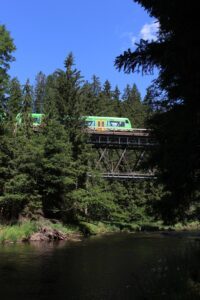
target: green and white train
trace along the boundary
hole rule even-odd
[[[131,131],[132,129],[131,123],[129,119],[127,118],[117,117],[113,117],[93,116],[84,116],[83,119],[86,127],[92,130],[97,131]],[[33,120],[33,124],[32,122],[33,127],[37,127],[42,125],[43,123],[44,125],[44,114],[34,113],[31,114]],[[21,124],[22,120],[22,119],[19,113],[16,118],[18,124]]]
[[[100,131],[107,131],[105,130],[112,131],[131,131],[132,127],[129,119],[128,118],[116,117],[112,117],[94,116],[86,116],[85,119],[85,125],[90,129]]]

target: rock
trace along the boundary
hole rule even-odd
[[[50,228],[51,227],[45,227],[45,226],[41,228],[39,232],[32,234],[29,240],[32,241],[48,241],[61,240],[65,240],[67,239],[67,235],[64,234],[58,230]]]
[[[49,241],[49,238],[42,233],[41,232],[37,232],[37,233],[32,234],[29,240],[32,241]]]

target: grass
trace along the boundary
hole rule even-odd
[[[118,227],[114,225],[101,222],[96,222],[92,223],[84,222],[83,221],[79,223],[80,229],[85,235],[94,235],[107,233],[111,232],[115,232],[119,231],[119,229]]]
[[[65,234],[71,234],[79,232],[79,230],[78,226],[71,225],[67,224],[69,225],[63,225],[62,223],[58,223],[52,224],[52,222],[50,226],[53,230],[54,229],[58,230],[64,233]]]
[[[200,222],[198,221],[193,221],[189,222],[185,223],[187,224],[179,223],[178,223],[174,225],[174,229],[177,231],[188,230],[190,231],[191,229],[191,231],[196,230],[200,230]]]
[[[144,231],[155,231],[170,230],[181,231],[185,230],[189,231],[196,230],[200,230],[200,223],[196,221],[185,224],[179,223],[173,226],[163,226],[162,222],[158,222],[142,223],[127,223],[119,222],[113,223],[95,222],[91,223],[83,221],[79,223],[79,226],[65,225],[60,222],[52,223],[49,219],[44,219],[41,221],[35,222],[31,221],[27,221],[20,224],[13,225],[7,226],[0,225],[0,243],[5,243],[10,242],[14,243],[22,241],[28,241],[30,237],[34,232],[38,232],[42,227],[48,227],[59,231],[65,234],[73,234],[80,233],[80,231],[85,235],[94,235],[114,232],[125,231],[129,232]]]
[[[37,224],[34,222],[28,221],[24,222],[25,223],[9,226],[0,226],[0,243],[11,242],[15,242],[28,240],[28,239],[32,233],[36,232],[38,229]]]
[[[189,222],[185,224],[179,223],[170,226],[164,225],[162,221],[151,221],[147,222],[128,223],[122,222],[115,222],[111,223],[105,222],[106,223],[99,222],[95,222],[91,223],[87,222],[80,222],[80,230],[86,235],[94,235],[112,232],[138,232],[145,231],[149,232],[168,231],[187,231],[200,230],[200,223],[197,221]]]
[[[8,242],[14,243],[24,241],[28,241],[30,237],[33,233],[38,232],[43,227],[49,227],[49,228],[58,230],[64,234],[70,234],[77,233],[79,232],[79,228],[72,225],[66,225],[66,226],[59,222],[57,223],[53,223],[49,220],[48,219],[44,219],[44,220],[36,222],[30,221],[26,221],[20,224],[21,223],[14,225],[6,226],[0,225],[0,243],[10,243]]]

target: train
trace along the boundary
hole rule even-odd
[[[93,131],[130,131],[132,130],[132,126],[130,121],[128,118],[118,117],[114,117],[94,116],[84,116],[80,118],[84,121],[85,127]],[[45,115],[40,113],[32,113],[31,115],[33,120],[33,124],[32,122],[33,127],[38,127],[45,123],[44,122]],[[18,124],[21,124],[22,120],[22,119],[20,114],[18,114],[16,118]]]
[[[112,117],[94,116],[85,116],[84,118],[86,127],[92,130],[102,131],[106,130],[111,131],[130,131],[132,130],[132,126],[130,121],[128,118],[116,117]]]
[[[35,127],[43,126],[41,125],[44,124],[44,119],[45,115],[40,113],[31,113],[32,122],[32,126]],[[18,113],[16,117],[17,124],[19,125],[23,122],[22,121],[21,113]]]

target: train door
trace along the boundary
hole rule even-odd
[[[105,130],[105,121],[103,120],[97,120],[97,130],[101,131]]]

